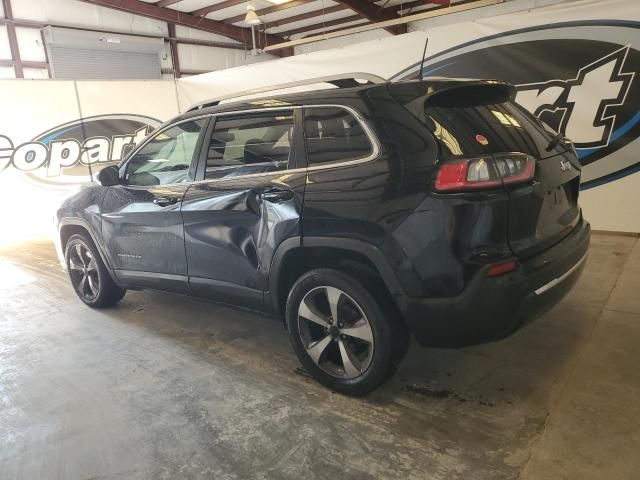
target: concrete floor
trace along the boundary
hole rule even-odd
[[[0,249],[0,479],[121,479],[125,478],[306,479],[623,479],[638,478],[640,463],[640,243],[635,237],[594,235],[586,272],[570,295],[545,317],[507,340],[463,350],[418,349],[414,345],[406,362],[392,382],[365,399],[346,398],[320,387],[300,371],[281,324],[258,316],[190,299],[154,292],[130,292],[115,310],[92,311],[77,300],[48,243],[29,243]]]

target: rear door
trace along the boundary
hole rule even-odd
[[[580,220],[580,210],[577,204],[580,178],[580,165],[570,145],[561,142],[549,149],[553,134],[547,131],[537,119],[509,99],[511,93],[503,88],[484,85],[480,87],[461,87],[446,93],[437,94],[427,100],[425,106],[425,119],[440,142],[443,158],[461,158],[500,153],[521,152],[536,158],[534,180],[525,184],[506,186],[510,198],[509,203],[508,242],[518,259],[524,260],[548,248],[569,234]]]
[[[256,309],[263,308],[263,292],[268,289],[268,274],[275,249],[284,239],[302,234],[301,217],[306,171],[296,163],[302,158],[298,108],[286,108],[217,115],[205,137],[204,148],[198,171],[199,179],[188,190],[182,203],[189,281],[193,293],[221,302]]]

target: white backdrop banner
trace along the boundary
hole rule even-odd
[[[1,242],[11,241],[13,237],[25,238],[46,235],[52,223],[53,214],[62,197],[83,184],[91,181],[92,175],[105,165],[116,163],[153,128],[178,113],[177,97],[174,82],[160,81],[38,81],[0,80],[0,104],[3,108],[0,118],[0,190],[7,201],[0,203],[0,218],[2,222]]]

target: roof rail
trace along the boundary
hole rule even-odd
[[[283,89],[320,83],[329,83],[340,88],[355,87],[363,84],[357,80],[366,80],[366,84],[378,84],[388,82],[383,78],[373,74],[361,72],[348,73],[312,78],[257,88],[216,97],[194,105],[190,107],[187,111],[192,111],[200,109],[219,105],[223,101],[239,97],[279,90]]]

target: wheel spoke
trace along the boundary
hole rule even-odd
[[[307,352],[316,364],[318,364],[321,356],[333,339],[328,335],[314,343],[307,348]]]
[[[89,289],[92,296],[95,296],[97,292],[97,285],[93,278],[90,274],[87,274],[86,276]]]
[[[342,328],[340,331],[340,333],[348,336],[357,338],[366,342],[371,343],[373,342],[373,336],[371,328],[365,320],[361,319],[357,324],[352,327]]]
[[[326,292],[328,301],[330,307],[332,319],[336,324],[339,320],[338,315],[338,306],[341,295],[342,297],[342,293],[339,289],[332,287],[325,287]]]
[[[328,327],[329,325],[327,320],[317,313],[313,311],[307,303],[307,297],[300,304],[298,315],[301,317],[324,327]]]
[[[84,267],[86,264],[84,257],[82,253],[82,248],[81,244],[76,244],[75,247],[75,251],[78,258]]]
[[[345,372],[347,376],[351,377],[355,377],[361,375],[361,371],[357,364],[357,360],[352,356],[347,347],[341,338],[338,343],[339,343],[339,348]]]
[[[81,270],[83,270],[82,266],[78,265],[71,257],[70,259],[69,266],[71,270],[83,271]]]
[[[87,281],[87,275],[83,273],[83,275],[79,283],[78,287],[80,291],[84,296],[85,293],[85,289]]]
[[[91,258],[91,259],[88,265],[87,266],[87,270],[91,272],[93,272],[97,271],[97,267],[96,262],[94,258]]]

